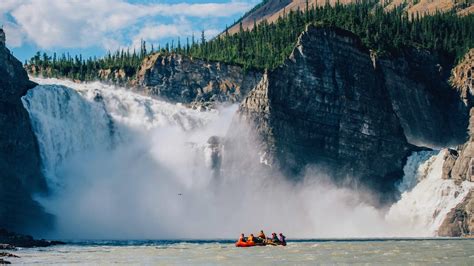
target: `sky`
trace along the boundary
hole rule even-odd
[[[182,44],[194,34],[198,40],[203,29],[208,40],[225,29],[226,25],[230,25],[261,0],[0,0],[0,23],[6,32],[7,46],[17,58],[23,62],[33,56],[37,51],[46,52],[50,54],[54,52],[60,53],[81,54],[85,57],[94,56],[102,56],[109,51],[130,47],[131,49],[140,47],[140,41],[144,40],[149,44],[162,45],[180,37]]]

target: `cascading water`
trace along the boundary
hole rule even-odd
[[[57,228],[51,237],[74,238],[201,238],[232,237],[241,232],[263,229],[286,232],[293,237],[359,237],[382,236],[432,236],[444,215],[460,201],[466,190],[466,186],[456,186],[449,180],[441,180],[442,153],[430,159],[434,152],[419,152],[410,157],[405,168],[405,177],[398,187],[403,192],[401,200],[393,206],[387,214],[363,203],[359,192],[337,187],[317,172],[308,172],[306,180],[297,184],[289,183],[279,176],[266,177],[256,168],[247,168],[221,174],[214,171],[222,162],[222,144],[217,136],[224,136],[237,108],[233,106],[215,111],[201,112],[136,94],[130,91],[98,83],[82,84],[53,79],[35,79],[41,85],[29,91],[22,100],[30,115],[32,125],[38,139],[45,174],[52,191],[50,196],[38,199],[58,220]],[[258,154],[258,150],[248,150],[238,154],[232,154],[232,158],[246,157],[249,153]]]
[[[474,189],[474,183],[466,181],[460,185],[456,185],[453,180],[442,180],[442,173],[443,165],[445,160],[446,150],[442,150],[435,155],[426,159],[430,152],[418,152],[411,156],[412,163],[418,161],[414,165],[419,165],[415,173],[407,175],[405,171],[405,179],[401,187],[408,188],[402,194],[401,199],[391,207],[386,217],[388,221],[405,226],[412,236],[435,236],[437,230],[443,221],[449,211],[462,201],[467,195],[470,189]],[[411,169],[407,173],[414,173]]]

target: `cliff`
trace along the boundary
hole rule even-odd
[[[443,169],[443,178],[448,179],[453,179],[458,185],[462,182],[474,182],[474,106],[472,101],[474,93],[473,89],[474,85],[474,49],[471,49],[461,62],[453,69],[452,73],[451,82],[453,86],[460,94],[462,100],[470,110],[470,121],[468,129],[469,139],[462,145],[458,146],[456,150],[451,150],[446,159]],[[470,193],[448,214],[438,232],[440,236],[463,236],[474,235],[474,191],[472,188]]]
[[[51,217],[45,214],[37,202],[32,199],[31,193],[46,192],[46,184],[40,170],[40,160],[38,146],[30,124],[28,113],[24,108],[20,99],[27,91],[35,86],[34,82],[30,82],[26,73],[21,64],[1,42],[0,45],[0,161],[0,227],[20,232],[30,232],[39,228],[44,229],[51,223]]]
[[[467,125],[467,110],[455,92],[447,85],[444,72],[439,72],[436,57],[415,51],[394,59],[377,59],[364,49],[356,36],[347,31],[309,26],[299,39],[296,47],[284,64],[266,75],[240,106],[238,120],[250,124],[259,141],[261,154],[265,154],[263,160],[292,175],[302,173],[308,165],[312,165],[343,182],[361,183],[383,194],[382,200],[390,199],[396,181],[402,177],[402,169],[406,158],[415,147],[411,144],[432,143],[443,145],[453,142],[462,143],[466,137],[463,129],[460,135],[456,129]],[[456,110],[461,114],[458,121],[451,121],[447,115],[450,110]]]
[[[174,102],[189,103],[232,102],[240,102],[246,95],[257,83],[262,74],[258,72],[248,71],[245,74],[242,67],[215,62],[208,62],[176,54],[166,55],[156,53],[145,58],[138,72],[137,76],[136,85],[140,86],[147,94],[160,97]]]
[[[459,98],[459,92],[452,89],[449,80],[452,67],[448,64],[444,64],[442,60],[426,51],[409,49],[395,58],[384,58],[377,61],[377,66],[383,74],[384,85],[388,91],[393,108],[404,130],[405,135],[411,144],[433,148],[447,147],[464,143],[467,137],[466,132],[469,109]]]

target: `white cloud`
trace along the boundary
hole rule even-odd
[[[203,19],[230,16],[244,12],[252,6],[247,2],[241,1],[230,1],[226,3],[174,4],[134,4],[119,0],[1,0],[0,11],[0,21],[9,21],[7,34],[12,40],[8,43],[14,47],[21,46],[23,40],[27,40],[42,48],[52,48],[56,47],[71,48],[82,48],[96,46],[107,48],[118,46],[125,43],[134,42],[139,38],[157,40],[164,37],[177,36],[190,31],[192,27],[189,23],[182,25],[180,21],[170,24],[147,23],[145,27],[138,29],[144,21],[158,21],[160,17],[174,18],[179,17],[191,17]],[[7,20],[6,14],[13,17],[15,21]]]
[[[3,28],[5,32],[7,37],[6,39],[6,43],[8,47],[17,47],[21,46],[24,40],[24,34],[25,34],[22,29],[17,25],[16,24],[7,22],[3,26]]]

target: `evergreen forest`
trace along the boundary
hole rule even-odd
[[[364,46],[380,56],[395,56],[409,48],[424,49],[441,55],[452,62],[460,59],[469,49],[474,47],[474,15],[458,16],[454,11],[423,16],[419,14],[409,15],[401,6],[389,11],[372,1],[362,1],[357,3],[344,5],[340,4],[315,7],[307,4],[304,10],[291,11],[283,15],[274,23],[270,24],[265,21],[254,25],[253,30],[244,30],[241,20],[237,21],[241,30],[235,34],[229,34],[226,29],[220,36],[207,40],[203,30],[198,38],[178,39],[162,46],[149,45],[143,41],[139,51],[123,50],[111,52],[100,58],[95,57],[87,58],[65,54],[59,56],[39,52],[27,62],[27,67],[36,66],[42,75],[53,77],[64,77],[81,80],[94,80],[100,78],[99,71],[105,69],[113,71],[123,70],[128,78],[134,78],[145,56],[158,52],[165,54],[175,53],[206,60],[240,65],[247,69],[273,69],[282,63],[289,55],[293,49],[298,37],[308,24],[324,27],[336,27],[350,31],[359,36]]]

